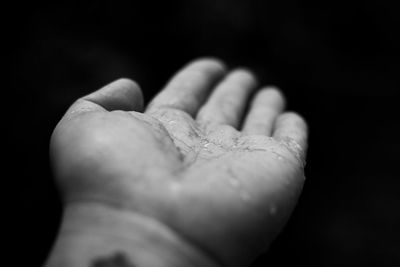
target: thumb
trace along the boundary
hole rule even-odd
[[[129,79],[121,78],[109,84],[94,92],[79,99],[71,106],[67,112],[67,114],[71,115],[75,113],[83,113],[93,111],[110,111],[114,110],[135,111],[143,111],[143,97],[141,89],[137,83]]]

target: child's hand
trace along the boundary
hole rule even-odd
[[[174,233],[226,266],[242,266],[252,260],[258,252],[267,248],[284,224],[296,203],[304,182],[303,165],[307,143],[307,127],[305,121],[296,113],[283,113],[285,99],[275,88],[262,88],[250,98],[257,88],[256,80],[250,72],[245,70],[235,70],[227,74],[222,62],[210,59],[203,59],[191,63],[178,73],[143,111],[142,93],[137,84],[127,79],[118,80],[75,102],[57,126],[51,139],[51,152],[55,173],[67,206],[71,203],[94,203],[153,219],[171,229]],[[248,112],[245,106],[250,99]]]

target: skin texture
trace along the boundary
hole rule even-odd
[[[259,88],[255,77],[248,70],[238,69],[228,72],[223,63],[214,59],[201,59],[190,63],[177,73],[160,93],[144,108],[141,90],[137,84],[127,79],[120,79],[91,94],[76,101],[56,127],[51,140],[51,154],[55,175],[66,204],[92,202],[152,218],[165,226],[216,261],[226,266],[244,266],[268,247],[285,223],[294,207],[304,182],[303,168],[307,143],[307,127],[305,122],[297,113],[283,112],[285,105],[284,97],[278,89],[270,87]]]

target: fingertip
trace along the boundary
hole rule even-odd
[[[129,78],[123,77],[121,77],[114,81],[109,84],[118,84],[122,86],[130,87],[134,88],[134,87],[139,89],[140,90],[138,83],[133,80]]]
[[[272,85],[263,88],[261,94],[264,94],[264,98],[268,98],[269,99],[268,103],[276,108],[278,112],[279,113],[285,110],[287,102],[286,103],[286,98],[282,90],[276,86]]]
[[[225,63],[220,59],[215,57],[209,56],[205,57],[201,57],[196,59],[188,63],[187,66],[190,66],[194,68],[205,69],[211,69],[209,70],[225,73],[227,72],[227,67]]]
[[[303,130],[303,131],[307,131],[308,130],[308,126],[304,117],[298,113],[294,111],[286,111],[278,117],[279,120],[281,124],[293,123],[296,127]]]
[[[101,106],[109,111],[115,110],[136,111],[141,111],[143,108],[143,95],[141,90],[138,84],[134,81],[128,78],[119,78],[98,90],[82,98],[85,100],[91,101]]]
[[[286,98],[284,93],[283,92],[278,86],[274,85],[267,85],[269,86],[265,86],[264,89],[265,90],[270,92],[270,94],[276,96],[276,98],[279,98],[283,100],[284,101],[286,101]]]
[[[245,67],[234,68],[230,73],[229,76],[233,78],[233,80],[238,82],[242,82],[246,83],[250,85],[250,87],[254,88],[259,84],[257,76],[249,69]]]

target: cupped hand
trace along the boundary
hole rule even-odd
[[[144,109],[142,93],[137,84],[127,79],[120,79],[91,94],[76,101],[67,112],[54,131],[51,142],[51,151],[55,173],[66,203],[75,202],[95,202],[153,218],[228,266],[237,266],[249,262],[258,252],[266,249],[283,226],[295,205],[304,181],[303,169],[307,142],[307,127],[305,121],[296,113],[284,112],[285,100],[280,91],[272,87],[258,88],[256,79],[249,70],[239,69],[228,72],[222,63],[214,59],[200,59],[189,64],[176,74],[159,94]]]

